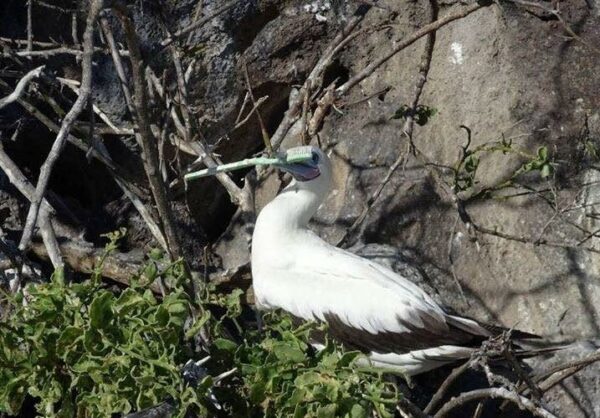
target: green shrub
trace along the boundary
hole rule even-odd
[[[26,294],[20,293],[14,298],[7,296],[4,302],[10,302],[10,312],[0,326],[0,411],[17,414],[27,393],[40,401],[36,405],[39,414],[48,417],[66,417],[77,416],[106,417],[115,412],[127,412],[153,406],[167,399],[175,399],[181,414],[192,404],[202,408],[203,386],[195,390],[183,383],[179,367],[189,356],[184,345],[184,322],[189,314],[189,303],[183,292],[177,289],[159,301],[150,290],[142,288],[129,288],[117,295],[101,287],[99,281],[91,280],[81,283],[65,284],[62,274],[56,272],[49,283],[28,286]]]
[[[326,341],[324,349],[317,351],[309,345],[310,334],[315,331],[324,332],[324,326],[309,322],[297,327],[289,315],[278,312],[265,315],[264,328],[261,333],[255,331],[245,332],[246,340],[238,346],[225,339],[216,340],[214,345],[222,351],[229,354],[241,373],[241,396],[245,400],[244,411],[230,410],[232,416],[247,415],[271,417],[344,417],[352,418],[376,416],[392,417],[400,395],[392,384],[382,380],[381,374],[370,370],[360,369],[354,364],[361,354],[357,352],[346,352],[332,341]]]

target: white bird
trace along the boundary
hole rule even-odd
[[[330,159],[318,148],[311,146],[312,160],[301,163],[277,165],[295,178],[274,200],[264,207],[257,219],[252,242],[252,275],[256,302],[259,309],[282,309],[301,319],[328,322],[330,334],[348,347],[364,352],[373,366],[396,370],[407,375],[415,375],[470,356],[489,337],[499,334],[505,329],[482,324],[474,320],[448,313],[416,285],[388,268],[328,244],[308,228],[309,222],[329,193],[332,174]],[[532,334],[516,332],[516,337],[533,338]]]

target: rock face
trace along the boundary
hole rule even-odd
[[[441,301],[461,313],[535,333],[554,341],[600,339],[600,269],[597,207],[600,197],[598,166],[600,141],[600,53],[600,2],[575,0],[559,3],[562,16],[572,32],[566,31],[559,19],[539,8],[517,8],[510,2],[486,7],[437,31],[432,58],[420,104],[437,110],[423,126],[415,125],[413,141],[421,157],[408,156],[381,193],[358,235],[359,246],[369,243],[368,254],[401,259],[394,267],[430,287]],[[269,96],[259,111],[271,135],[283,117],[295,85],[302,83],[331,39],[360,1],[304,1],[244,0],[191,35],[189,44],[197,46],[196,61],[190,81],[192,101],[198,104],[199,123],[207,140],[226,161],[247,156],[263,147],[257,118],[233,130],[246,95],[245,74],[246,69],[256,97]],[[330,112],[318,137],[330,154],[335,167],[334,190],[312,226],[331,243],[336,243],[357,218],[399,155],[408,149],[403,119],[392,119],[399,107],[411,104],[425,42],[424,38],[398,54],[350,92],[340,105],[342,113]],[[414,30],[430,22],[432,2],[408,0],[379,0],[363,22],[365,28],[385,23],[389,30],[367,31],[342,50],[324,79],[324,85],[347,80]],[[222,189],[210,179],[181,194],[174,192],[182,230],[197,259],[205,241],[223,234],[235,209]],[[600,416],[600,366],[595,365],[551,392],[549,404],[559,416],[575,417]],[[473,188],[458,192],[473,223],[489,233],[469,227],[460,219],[454,200],[442,183],[452,184],[451,168],[456,166],[468,138],[462,124],[471,130],[470,150],[504,139],[512,151],[482,151],[476,154],[479,163]],[[103,195],[88,198],[93,204],[80,210],[86,216],[97,211],[113,221],[119,214],[140,233],[130,245],[151,240],[138,219],[115,201],[116,187],[98,186],[99,174],[85,179],[70,179],[81,187],[104,189]],[[163,35],[160,15],[149,1],[136,2],[134,9],[145,54],[154,54]],[[249,249],[243,225],[232,225],[215,245],[226,269],[246,264]],[[111,62],[107,57],[95,104],[109,108],[122,107]],[[172,30],[190,23],[198,1],[164,2],[172,21],[166,23]],[[537,157],[540,146],[547,149],[555,174],[543,180],[538,170],[512,177],[523,163]],[[273,173],[258,185],[257,211],[278,192],[284,181]],[[126,162],[137,146],[126,142],[106,144],[118,162]],[[23,12],[16,1],[7,2],[2,35],[17,36],[7,16]],[[508,179],[516,184],[491,194],[503,199],[484,198],[470,199],[474,192],[503,184]],[[591,344],[583,344],[548,362],[578,357],[596,348]],[[439,16],[446,16],[465,6],[454,0],[438,1]],[[28,145],[6,146],[25,165]],[[223,2],[210,0],[201,2],[204,15],[216,10]],[[157,75],[172,64],[163,55],[152,66]],[[69,161],[73,168],[86,162],[83,158]],[[419,265],[419,275],[405,262]],[[139,176],[141,167],[128,167]]]

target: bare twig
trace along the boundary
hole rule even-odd
[[[173,35],[169,36],[161,42],[161,47],[167,47],[177,39],[184,35],[205,24],[214,18],[218,16],[227,11],[237,4],[239,0],[234,0],[226,3],[222,6],[218,8],[212,13],[184,28],[174,33]]]
[[[70,128],[86,105],[88,99],[91,91],[92,67],[93,40],[94,24],[102,6],[103,0],[92,0],[90,4],[83,41],[83,47],[84,53],[82,57],[82,81],[80,94],[71,109],[63,120],[61,128],[46,160],[40,170],[40,174],[36,188],[36,192],[32,200],[21,240],[19,244],[19,249],[23,251],[27,248],[31,239],[36,222],[39,208],[41,201],[46,190],[53,167],[59,156],[65,144]]]
[[[273,149],[271,145],[270,139],[264,123],[260,113],[257,108],[257,102],[254,96],[251,85],[247,67],[246,62],[243,63],[244,76],[248,93],[251,100],[256,111],[257,118],[260,126],[262,137],[268,154],[270,157],[273,153]]]
[[[5,37],[0,37],[0,42],[5,43],[13,43],[17,45],[23,45],[27,46],[28,40],[26,39],[20,39]],[[51,42],[33,41],[32,44],[36,46],[45,47],[55,47],[60,45],[54,42]]]
[[[71,134],[68,134],[67,140],[82,151],[96,159],[104,165],[112,175],[117,184],[132,203],[146,224],[153,236],[165,251],[168,251],[166,240],[161,230],[148,209],[139,197],[148,194],[133,183],[127,180],[127,174],[111,160],[109,156],[104,154],[100,149],[92,148],[83,141]],[[41,122],[52,132],[59,133],[60,127],[38,109],[26,100],[21,97],[18,101],[27,111]],[[0,79],[0,87],[7,89],[10,87]]]
[[[131,128],[125,127],[119,127],[114,124],[110,119],[106,113],[100,109],[97,105],[93,104],[93,110],[100,118],[112,131],[111,133],[119,135],[134,135],[134,130]],[[79,87],[80,83],[75,81],[57,77],[57,80],[63,85],[67,87],[72,90],[75,94],[79,95]]]
[[[414,117],[427,77],[430,67],[435,41],[435,31],[427,32],[427,40],[425,48],[423,52],[418,72],[417,80],[413,97],[403,130],[404,135],[408,138],[408,142],[412,147],[412,139],[414,123]],[[399,154],[396,160],[390,167],[384,178],[370,197],[361,213],[354,222],[345,232],[337,245],[347,245],[349,239],[361,226],[367,217],[369,212],[398,168],[404,163],[406,157],[406,153],[403,149]],[[435,24],[438,12],[437,4],[433,1],[431,4],[431,19]]]
[[[77,14],[78,13],[75,12],[71,13],[71,35],[73,42],[75,45],[79,45],[78,32],[77,18]]]
[[[134,25],[130,18],[126,7],[117,6],[113,7],[123,25],[131,60],[134,91],[133,104],[135,111],[135,120],[140,131],[136,136],[142,147],[142,159],[151,190],[161,219],[171,259],[175,260],[184,256],[173,221],[171,209],[169,205],[164,184],[160,175],[156,143],[151,132],[146,99],[146,85],[144,73],[144,66]]]
[[[536,2],[524,0],[507,0],[515,4],[523,6],[537,8],[550,15],[553,15],[561,24],[566,32],[573,38],[588,48],[596,53],[600,54],[600,49],[582,39],[567,23],[562,16],[562,13],[558,9],[558,1],[555,8],[549,8],[545,5],[539,2]]]
[[[182,122],[175,108],[171,106],[166,107],[170,110],[170,115],[177,130],[184,141],[176,141],[174,145],[185,152],[190,153],[199,157],[198,161],[202,161],[208,168],[218,166],[221,162],[213,156],[208,146],[195,125],[195,119],[189,116],[189,107],[187,103],[187,89],[179,52],[175,48],[171,48],[172,57],[175,65],[178,86],[180,98],[180,109],[185,122]],[[236,184],[227,173],[220,173],[215,176],[228,193],[232,202],[239,206],[248,206],[249,200],[241,188],[236,185]],[[149,68],[148,73],[150,79],[160,97],[167,102],[168,100],[167,94],[154,73]],[[193,132],[198,132],[198,136],[193,139]]]
[[[355,29],[359,23],[363,20],[365,14],[356,14],[349,19],[344,27],[330,43],[317,63],[314,67],[296,96],[290,100],[290,105],[276,131],[271,138],[271,143],[274,150],[277,150],[296,121],[300,118],[300,114],[304,101],[305,95],[311,96],[315,88],[320,88],[322,79],[325,71],[331,63],[335,54],[341,49],[340,46],[345,44],[344,41]]]
[[[254,113],[258,111],[259,107],[268,99],[268,96],[264,96],[260,98],[254,103],[254,104],[252,108],[248,113],[242,120],[238,120],[231,131],[231,132],[239,128],[248,122],[248,121]]]
[[[422,37],[441,28],[451,22],[465,17],[478,10],[491,4],[493,2],[479,3],[476,2],[468,6],[457,12],[444,17],[424,26],[410,35],[398,42],[393,49],[378,59],[374,61],[358,73],[352,77],[345,83],[336,89],[336,93],[338,97],[342,96],[347,93],[350,89],[360,82],[374,73],[374,71],[396,54],[410,45]]]
[[[418,406],[405,397],[401,397],[397,406],[398,410],[402,412],[407,411],[410,415],[408,416],[415,418],[431,418],[428,414],[423,412]]]
[[[85,53],[81,50],[67,47],[59,47],[55,48],[41,50],[32,50],[16,51],[12,51],[8,53],[2,53],[3,58],[4,57],[16,56],[21,57],[48,57],[61,54],[68,55],[81,56]]]
[[[518,360],[513,353],[510,341],[507,341],[503,354],[506,359],[521,380],[525,382],[528,387],[533,395],[535,400],[539,402],[542,398],[542,392],[538,386],[535,383],[528,373],[525,372],[522,367]]]
[[[168,245],[160,227],[156,222],[150,211],[144,204],[137,194],[133,191],[127,182],[119,176],[114,176],[115,181],[136,209],[146,224],[149,230],[164,251],[168,252]]]
[[[100,16],[100,24],[104,35],[108,44],[118,77],[120,82],[120,86],[130,112],[133,114],[133,101],[129,90],[127,77],[126,77],[124,68],[112,31],[110,24],[105,16]]]
[[[481,233],[494,236],[512,241],[520,242],[525,244],[540,245],[557,248],[567,249],[582,250],[600,255],[600,249],[593,247],[580,246],[577,243],[571,244],[563,242],[553,241],[542,239],[538,239],[531,237],[506,233],[479,225],[475,223],[472,223],[474,230]]]
[[[448,263],[449,263],[452,276],[453,279],[464,303],[468,306],[468,301],[466,297],[463,289],[456,272],[455,263],[455,259],[453,254],[454,242],[457,227],[460,217],[456,216],[448,241],[447,252]]]
[[[448,376],[433,396],[424,410],[425,414],[431,414],[435,409],[437,405],[441,402],[451,386],[456,380],[459,377],[471,366],[471,362],[468,361],[460,366],[455,368]]]
[[[194,24],[198,21],[201,11],[202,13],[203,7],[203,2],[198,2],[195,8],[194,15],[192,20],[192,24]],[[194,35],[193,31],[190,31],[186,40],[186,44],[190,44],[192,42],[193,36]]]
[[[17,84],[13,92],[4,98],[0,99],[0,109],[1,109],[11,103],[18,100],[24,92],[25,88],[31,80],[40,76],[45,66],[43,65],[30,71],[24,76],[20,80]]]
[[[51,217],[54,213],[54,210],[47,201],[43,198],[40,210],[40,227],[43,240],[48,252],[51,261],[54,268],[60,268],[64,266],[53,226],[50,221]],[[18,167],[5,152],[1,142],[0,143],[0,167],[10,181],[28,200],[32,200],[35,193],[35,189]]]
[[[362,103],[367,102],[373,98],[387,93],[393,88],[390,86],[386,86],[388,87],[383,88],[357,100],[350,102],[344,104],[344,108],[346,108],[357,105]]]
[[[445,416],[451,411],[456,408],[470,402],[483,399],[506,399],[516,404],[521,409],[527,410],[537,417],[546,418],[557,418],[556,416],[540,406],[535,405],[532,401],[505,388],[496,387],[492,388],[479,389],[463,393],[447,402],[434,416],[434,418],[441,418]]]
[[[20,50],[16,51],[12,50],[0,53],[1,57],[9,58],[14,57],[48,57],[56,55],[72,55],[76,57],[79,57],[83,55],[83,51],[76,46],[66,46],[53,43],[43,42],[34,42],[33,44],[37,46],[50,47],[49,49],[35,50],[30,51],[26,50]],[[13,42],[17,44],[26,44],[27,40],[23,40],[0,37],[0,42]],[[94,47],[94,52],[109,53],[105,48]],[[118,50],[118,54],[125,57],[129,55],[129,52],[125,50]]]
[[[32,22],[32,18],[33,0],[28,0],[27,3],[27,51],[31,51],[33,47],[33,37]]]
[[[560,364],[544,372],[534,376],[533,380],[538,383],[540,389],[543,393],[548,390],[565,379],[578,372],[584,368],[596,362],[600,361],[600,351],[597,351],[581,359]],[[525,386],[519,389],[524,390]]]
[[[187,88],[178,50],[172,47],[172,55],[175,66],[181,106],[180,107],[184,122],[182,125],[174,108],[171,109],[171,115],[174,121],[176,127],[185,140],[185,143],[192,148],[206,166],[210,168],[220,164],[220,161],[212,155],[197,126],[194,118],[190,117],[189,106],[187,102]],[[227,173],[220,173],[216,175],[217,180],[221,183],[228,193],[233,203],[241,207],[245,212],[250,211],[253,206],[251,197],[243,189],[239,188]],[[198,132],[198,139],[194,141],[192,137],[194,132]]]
[[[80,139],[69,133],[66,140],[87,154],[89,154],[100,162],[106,167],[115,175],[123,178],[123,179],[127,178],[126,173],[111,160],[110,157],[99,151],[91,147]],[[18,103],[43,124],[52,132],[58,134],[61,128],[36,107],[27,100],[19,97]],[[130,183],[131,189],[136,191],[137,194],[142,195],[146,192],[141,191],[138,187]],[[6,90],[10,89],[7,83],[0,79],[0,86]]]
[[[77,11],[76,9],[65,8],[52,4],[46,2],[42,0],[36,0],[36,3],[40,6],[53,10],[56,10],[62,13],[73,13]]]

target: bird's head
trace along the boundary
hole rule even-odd
[[[297,150],[302,153],[310,152],[311,158],[302,162],[284,163],[275,165],[280,169],[291,174],[296,181],[301,183],[310,182],[316,180],[328,182],[331,175],[331,164],[329,159],[325,153],[317,147],[313,146],[306,146],[289,149],[288,154]]]
[[[292,175],[293,179],[278,196],[263,209],[257,221],[257,228],[266,222],[271,225],[278,225],[276,229],[280,228],[299,227],[306,227],[308,223],[328,194],[331,185],[332,173],[331,163],[327,155],[317,147],[311,146],[289,148],[274,166]]]

